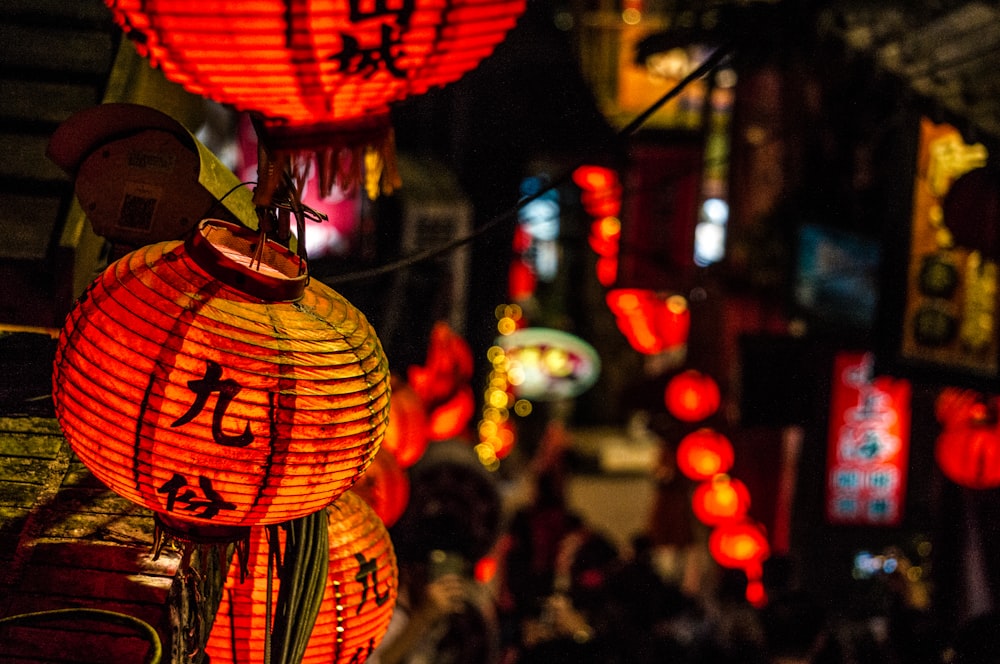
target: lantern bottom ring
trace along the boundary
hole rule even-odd
[[[160,513],[154,513],[155,528],[161,533],[169,537],[197,544],[209,545],[237,543],[249,539],[250,531],[250,526],[212,525],[205,525],[179,519]]]

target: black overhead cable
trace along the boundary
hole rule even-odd
[[[519,210],[529,203],[539,198],[569,179],[576,168],[587,163],[582,160],[557,177],[552,179],[547,186],[532,194],[521,198],[514,207],[500,214],[469,233],[437,246],[410,255],[375,268],[319,278],[323,283],[332,286],[370,279],[404,269],[412,265],[435,258],[458,248],[493,230],[497,226],[514,218]],[[732,44],[726,44],[717,48],[697,67],[628,124],[616,133],[616,138],[624,138],[632,135],[657,111],[664,105],[679,95],[693,82],[701,78],[718,67],[733,49]]]

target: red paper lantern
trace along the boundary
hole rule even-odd
[[[712,526],[728,521],[744,517],[749,510],[751,498],[750,493],[745,484],[724,474],[720,474],[707,481],[701,483],[695,490],[692,497],[692,508],[695,515],[702,523]]]
[[[408,475],[395,459],[394,455],[383,446],[376,455],[372,464],[353,487],[351,491],[364,499],[387,527],[391,527],[401,517],[407,506],[410,495],[410,484]]]
[[[703,427],[684,436],[679,443],[676,454],[678,469],[688,478],[697,481],[702,481],[710,479],[720,473],[726,473],[731,469],[735,459],[735,454],[730,440],[723,434],[709,427]]]
[[[424,404],[414,389],[403,380],[394,375],[391,380],[392,398],[390,405],[388,425],[381,448],[390,451],[401,468],[408,468],[418,461],[425,451],[429,441],[427,432],[428,422]]]
[[[665,390],[664,398],[668,412],[679,420],[686,422],[695,422],[703,420],[714,414],[720,406],[721,398],[718,385],[711,376],[693,369],[689,369],[678,374],[669,381]]]
[[[620,213],[622,202],[622,187],[616,172],[605,167],[590,165],[585,165],[577,168],[573,173],[573,180],[581,190],[581,203],[588,215],[595,217],[617,217]]]
[[[427,435],[431,441],[442,441],[459,436],[467,431],[469,423],[475,412],[476,405],[471,386],[465,385],[454,393],[450,399],[434,408],[428,415],[428,426]]]
[[[635,350],[645,354],[655,354],[683,346],[687,341],[690,325],[690,312],[685,297],[678,295],[663,296],[647,289],[611,289],[605,299],[615,316],[618,327]]]
[[[163,523],[175,526],[244,526],[279,523],[322,510],[353,484],[373,460],[384,434],[389,407],[389,372],[381,344],[364,315],[331,288],[300,273],[300,259],[280,245],[268,241],[259,254],[259,266],[249,267],[258,234],[224,222],[206,219],[186,242],[164,242],[143,247],[113,264],[88,288],[68,317],[60,337],[54,364],[53,395],[56,416],[71,447],[94,475],[123,497],[157,512]]]
[[[757,521],[745,520],[725,522],[714,528],[709,537],[709,550],[714,560],[721,566],[734,569],[755,570],[770,556],[770,547],[762,526]]]
[[[473,357],[471,347],[461,336],[455,333],[447,323],[439,321],[432,328],[426,363],[424,366],[415,365],[408,367],[407,374],[408,382],[419,396],[428,411],[449,400],[460,387],[469,383],[473,374]]]
[[[994,424],[971,424],[945,429],[938,437],[935,446],[935,459],[942,473],[950,480],[963,487],[974,489],[987,489],[1000,487],[1000,429]]]
[[[344,175],[339,149],[361,145],[387,151],[390,147],[389,104],[456,80],[487,57],[515,24],[525,6],[525,0],[458,0],[448,3],[423,0],[391,3],[354,0],[260,0],[235,2],[226,0],[105,0],[117,21],[143,54],[169,78],[195,93],[242,110],[262,113],[270,145],[295,150],[332,146],[317,162],[331,177]],[[361,169],[357,159],[346,170]]]
[[[398,576],[395,554],[386,528],[367,504],[350,490],[328,508],[329,570],[320,610],[301,664],[347,664],[365,661],[385,635],[396,603]],[[264,661],[264,646],[267,633],[266,610],[270,599],[267,594],[269,545],[261,529],[251,543],[249,574],[241,583],[238,564],[232,566],[205,650],[213,664],[254,664]],[[275,579],[273,593],[276,598],[280,583]]]

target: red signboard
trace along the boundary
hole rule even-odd
[[[906,484],[910,428],[910,402],[911,388],[908,381],[885,376],[872,377],[873,356],[869,353],[839,353],[834,362],[828,444],[826,494],[826,516],[830,523],[852,525],[897,525],[902,521]]]

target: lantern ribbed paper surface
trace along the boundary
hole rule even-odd
[[[170,79],[194,92],[242,110],[258,111],[275,124],[313,126],[348,121],[370,126],[373,116],[388,116],[388,104],[453,81],[478,65],[514,26],[525,5],[525,0],[403,0],[393,3],[344,0],[104,0],[139,50]]]
[[[363,662],[384,637],[395,606],[397,591],[397,569],[394,551],[387,530],[372,510],[360,497],[349,491],[328,508],[330,562],[322,604],[302,661],[303,664],[344,664]],[[230,572],[206,648],[212,664],[256,664],[263,661],[266,627],[268,543],[261,528],[261,534],[251,540],[249,577],[240,583],[240,570],[235,564]],[[276,597],[279,585],[276,581],[274,591]]]
[[[174,520],[197,525],[244,526],[284,522],[322,509],[350,487],[371,462],[385,432],[390,396],[388,365],[378,338],[362,313],[332,289],[298,274],[298,258],[284,247],[268,242],[260,270],[247,267],[258,234],[225,222],[206,220],[188,242],[166,242],[143,247],[112,264],[87,290],[68,317],[60,338],[54,366],[53,389],[56,415],[71,447],[94,475],[119,494]]]

